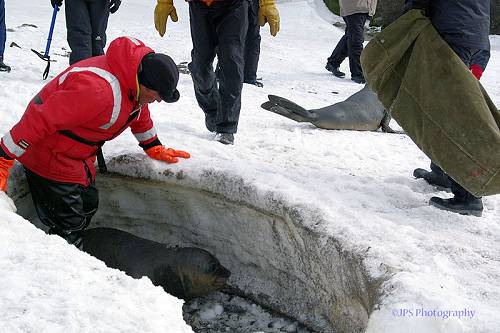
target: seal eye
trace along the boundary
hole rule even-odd
[[[220,265],[217,263],[213,261],[211,261],[208,266],[208,272],[213,273],[217,272],[218,269]]]

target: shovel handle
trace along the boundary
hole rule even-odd
[[[47,43],[44,55],[46,57],[48,57],[49,54],[52,37],[55,24],[57,13],[59,10],[59,8],[56,4],[53,9],[52,19],[51,20],[51,24],[47,41]]]

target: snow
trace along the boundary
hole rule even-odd
[[[500,323],[500,230],[499,195],[484,198],[485,210],[481,218],[463,216],[438,210],[428,205],[430,196],[450,196],[411,176],[415,167],[428,167],[429,160],[405,135],[391,135],[378,132],[332,131],[318,129],[309,124],[299,124],[261,109],[260,104],[267,100],[267,93],[283,96],[308,108],[317,108],[343,100],[362,87],[347,79],[337,79],[324,70],[325,61],[343,32],[330,24],[336,17],[328,17],[318,1],[289,1],[280,3],[281,29],[276,39],[271,37],[267,26],[262,29],[261,58],[258,75],[263,77],[264,88],[244,85],[240,123],[234,146],[225,146],[213,141],[213,135],[205,129],[202,112],[197,105],[190,76],[182,74],[178,86],[182,98],[175,104],[153,104],[151,112],[161,140],[165,145],[191,152],[192,158],[171,166],[146,159],[141,170],[129,170],[118,162],[114,163],[114,171],[183,184],[203,184],[209,190],[224,194],[228,199],[239,201],[245,189],[245,202],[264,209],[272,197],[280,197],[291,205],[303,206],[322,215],[323,224],[314,227],[326,235],[335,236],[347,251],[365,251],[370,272],[374,276],[389,275],[390,279],[382,286],[384,295],[379,306],[370,316],[368,332],[496,332]],[[119,332],[189,332],[191,328],[182,321],[182,302],[168,295],[145,279],[134,280],[66,244],[56,237],[46,235],[16,214],[12,200],[0,192],[0,295],[0,332],[114,331]],[[45,83],[41,78],[46,64],[28,49],[44,50],[52,9],[47,0],[31,0],[28,7],[23,1],[7,1],[6,8],[7,36],[5,62],[13,67],[11,74],[0,73],[0,134],[8,131],[21,117],[28,102]],[[121,35],[135,36],[159,52],[166,52],[178,63],[190,60],[191,44],[187,3],[176,1],[179,22],[168,22],[165,38],[159,38],[153,23],[154,2],[146,4],[139,0],[123,1],[118,12],[110,17],[108,28],[108,42]],[[497,106],[500,102],[500,36],[491,36],[492,58],[481,81]],[[67,67],[64,15],[61,11],[57,20],[51,51],[53,59],[49,79]],[[122,155],[143,155],[132,134],[126,133],[105,146],[105,157],[109,159]],[[418,309],[431,310],[474,311],[474,316],[443,318],[443,312],[428,312],[426,316],[416,315]],[[208,171],[224,175],[235,182],[233,186],[221,188],[204,177]],[[163,176],[165,170],[185,175],[180,180]],[[13,40],[24,49],[8,47]],[[348,65],[345,61],[340,69],[348,73]],[[21,26],[28,23],[38,27]]]

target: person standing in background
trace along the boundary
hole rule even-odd
[[[489,31],[490,27],[490,0],[463,0],[459,1],[453,0],[406,0],[405,9],[418,9],[423,11],[430,19],[434,27],[440,35],[463,62],[471,71],[478,80],[481,76],[490,57]],[[455,197],[448,199],[443,199],[439,197],[431,197],[430,204],[441,209],[465,215],[481,216],[483,209],[482,198],[474,196],[449,176],[437,165],[431,161],[430,171],[419,168],[415,169],[413,173],[414,177],[423,179],[432,185],[444,188],[450,188]],[[468,110],[459,110],[464,113]]]
[[[340,65],[348,56],[349,60],[349,66],[351,74],[351,80],[360,84],[365,84],[365,79],[362,70],[360,59],[361,53],[363,49],[364,35],[364,25],[369,16],[374,16],[377,5],[377,0],[339,0],[340,14],[346,24],[345,34],[337,44],[331,55],[327,60],[325,68],[337,77],[344,78],[345,74],[338,69]]]
[[[215,140],[224,144],[234,144],[234,135],[237,131],[241,105],[241,94],[243,83],[245,62],[244,57],[246,36],[248,28],[249,0],[200,0],[198,1],[189,1],[189,5],[191,36],[193,47],[191,54],[192,59],[188,67],[191,73],[196,97],[198,104],[205,114],[205,126],[211,132],[216,133]],[[271,33],[274,37],[279,30],[279,14],[275,4],[275,0],[259,0],[259,24],[262,26],[269,23]],[[155,9],[155,26],[161,37],[165,34],[167,20],[170,16],[173,22],[177,21],[177,13],[172,0],[159,0]],[[213,64],[216,54],[219,68],[218,75],[215,74]]]
[[[244,67],[244,83],[251,84],[259,87],[263,87],[263,83],[257,80],[257,71],[260,54],[260,45],[261,41],[259,21],[259,0],[250,0],[250,7],[248,11],[248,29],[245,42]]]
[[[115,13],[121,4],[121,0],[66,0],[66,5],[65,12],[67,32],[67,40],[71,50],[69,64],[71,65],[81,60],[96,56],[103,55],[106,42],[106,32],[109,15]],[[63,0],[50,0],[53,7],[56,5],[61,8]]]
[[[3,60],[6,38],[6,33],[5,12],[5,0],[0,0],[0,72],[10,72],[11,68],[4,63]]]

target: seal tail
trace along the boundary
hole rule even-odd
[[[286,117],[295,121],[300,122],[311,122],[315,117],[311,112],[289,100],[275,95],[268,95],[269,100],[261,105],[261,107],[267,110]]]
[[[290,111],[305,118],[309,118],[311,117],[311,113],[307,110],[301,106],[285,98],[279,96],[273,95],[268,95],[269,101]]]
[[[298,122],[306,122],[309,121],[305,119],[301,116],[294,113],[287,109],[286,109],[279,105],[277,105],[272,102],[269,101],[262,104],[261,107],[267,110],[277,114],[288,118]]]

